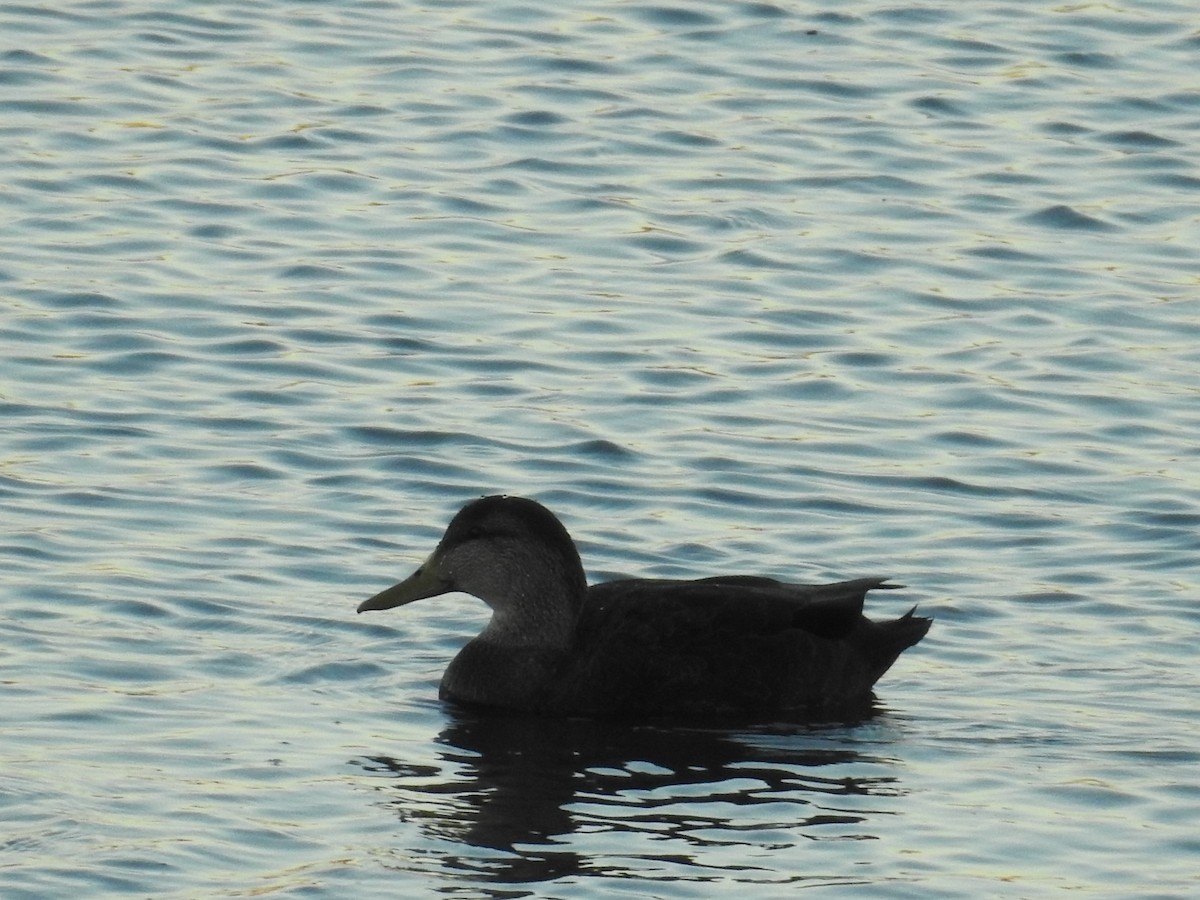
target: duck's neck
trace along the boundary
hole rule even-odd
[[[460,651],[443,675],[440,693],[442,697],[467,703],[526,710],[542,708],[571,649],[586,587],[581,567],[577,577],[521,574],[519,578],[508,580],[503,602],[489,602],[494,611],[488,626]]]
[[[491,603],[494,614],[479,639],[500,647],[552,650],[566,650],[571,644],[584,600],[586,585],[581,566],[575,572],[553,567],[540,572],[523,572],[509,585],[503,602]]]

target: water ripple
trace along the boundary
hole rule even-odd
[[[391,896],[443,887],[605,893],[616,874],[679,896],[800,886],[866,885],[881,895],[1094,892],[1132,884],[1172,897],[1194,886],[1188,726],[1194,724],[1197,524],[1197,171],[1194,15],[1177,4],[1051,7],[868,5],[820,12],[770,3],[621,4],[598,15],[550,5],[466,2],[417,8],[406,4],[3,7],[0,71],[5,196],[3,458],[4,687],[5,896],[295,892]],[[758,572],[808,581],[892,571],[911,587],[871,603],[884,616],[919,602],[939,624],[881,685],[881,716],[849,728],[591,732],[581,723],[495,733],[436,704],[440,670],[487,614],[467,596],[431,600],[367,622],[355,604],[421,563],[458,503],[492,490],[536,495],[561,512],[594,577]]]

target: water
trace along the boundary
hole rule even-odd
[[[1200,89],[1194,9],[1183,3],[1059,5],[994,1],[980,4],[403,4],[74,4],[0,7],[1,340],[3,648],[0,658],[0,892],[5,896],[707,897],[735,890],[779,898],[803,888],[828,896],[1191,896],[1200,880],[1196,561],[1200,555],[1200,263]],[[485,619],[480,604],[459,595],[368,618],[353,607],[418,564],[462,501],[495,490],[536,496],[559,512],[579,541],[591,578],[753,572],[804,581],[892,573],[910,589],[869,600],[880,617],[920,604],[936,625],[879,685],[880,714],[849,726],[547,723],[455,713],[435,701],[441,668]]]

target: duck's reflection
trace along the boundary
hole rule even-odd
[[[783,834],[791,844],[804,838],[871,838],[871,817],[890,811],[886,799],[900,793],[891,761],[877,754],[889,740],[879,719],[838,727],[791,725],[745,728],[662,723],[638,725],[604,721],[552,719],[448,707],[449,722],[438,738],[443,766],[418,766],[384,754],[361,761],[366,770],[394,774],[392,806],[403,819],[417,822],[427,836],[460,842],[461,852],[441,856],[441,864],[497,882],[531,882],[608,869],[604,862],[579,851],[600,834],[639,833],[658,841],[680,840],[693,851],[705,844],[746,844],[761,840],[765,832]],[[614,845],[601,839],[607,856]],[[498,852],[471,853],[469,847]]]

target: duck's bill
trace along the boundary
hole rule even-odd
[[[436,567],[431,557],[409,577],[403,581],[382,591],[362,602],[357,608],[357,612],[391,609],[421,599],[445,593],[451,588],[436,575]]]

